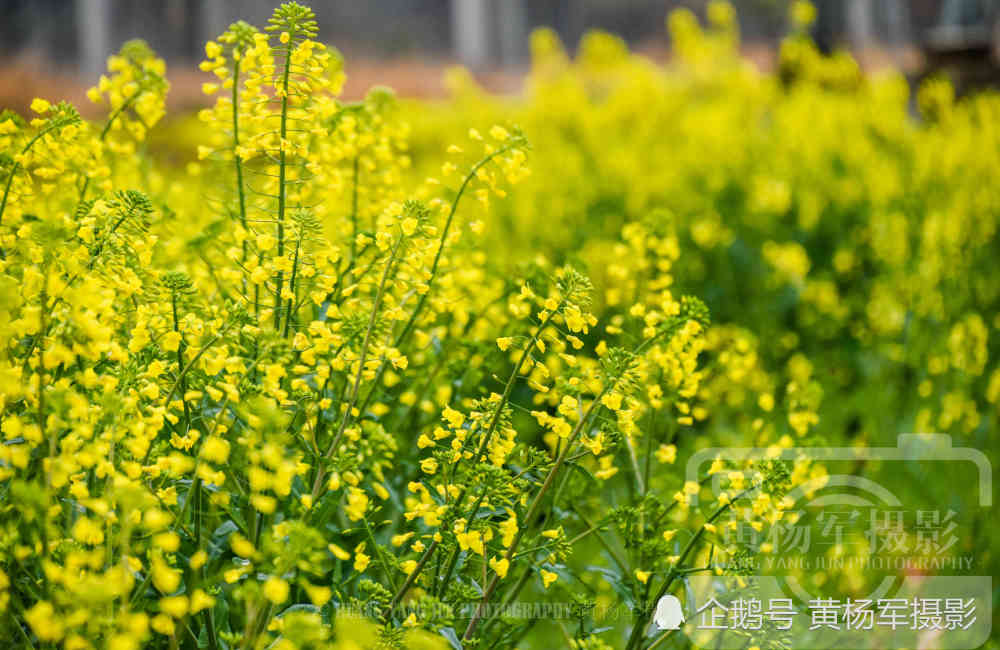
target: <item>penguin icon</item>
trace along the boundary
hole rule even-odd
[[[657,627],[662,630],[677,630],[685,621],[681,604],[677,597],[667,594],[658,600],[653,620]]]

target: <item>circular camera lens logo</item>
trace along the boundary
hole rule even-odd
[[[802,484],[788,494],[789,499],[794,502],[793,510],[812,515],[799,523],[800,525],[817,527],[818,522],[815,518],[818,514],[821,521],[824,514],[845,509],[856,509],[862,511],[881,511],[886,509],[893,510],[901,507],[901,502],[896,495],[878,483],[858,475],[831,475]],[[799,598],[806,602],[819,597],[812,593],[793,576],[789,575],[783,578],[784,584]],[[885,597],[902,578],[885,577],[868,597],[875,599]]]

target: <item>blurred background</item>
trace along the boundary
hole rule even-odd
[[[552,26],[572,49],[586,30],[597,28],[619,34],[634,48],[657,58],[669,57],[670,45],[664,25],[665,16],[676,7],[687,7],[702,15],[708,0],[314,0],[322,34],[349,57],[347,97],[358,95],[375,82],[390,85],[403,95],[428,97],[442,93],[441,69],[458,62],[472,69],[485,85],[496,91],[515,90],[528,53],[528,36],[535,27]],[[143,37],[166,59],[171,71],[173,109],[197,105],[201,78],[193,66],[203,56],[202,45],[238,18],[264,25],[276,0],[0,0],[0,106],[23,110],[35,95],[78,100],[104,69],[106,56],[130,38]],[[914,81],[934,72],[948,74],[961,89],[995,83],[1000,39],[1000,0],[816,0],[818,15],[813,36],[824,51],[848,47],[868,69],[893,64]],[[745,53],[760,66],[770,66],[787,22],[788,0],[735,0]]]

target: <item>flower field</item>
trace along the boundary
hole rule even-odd
[[[126,42],[88,96],[106,115],[84,122],[72,105],[36,98],[30,116],[0,112],[0,638],[6,648],[413,648],[680,648],[691,640],[653,624],[656,603],[669,594],[690,599],[692,576],[747,577],[779,549],[767,533],[798,517],[789,494],[817,494],[833,469],[798,449],[894,447],[900,433],[939,433],[995,459],[1000,415],[1000,97],[987,93],[957,100],[947,81],[933,80],[912,91],[896,72],[864,73],[847,54],[821,55],[806,35],[812,7],[798,2],[774,72],[762,72],[740,57],[735,17],[727,3],[711,3],[707,26],[683,10],[668,19],[675,56],[665,65],[631,54],[617,37],[594,32],[571,57],[550,31],[536,32],[523,96],[494,97],[461,70],[449,75],[450,99],[415,103],[376,87],[359,103],[339,100],[346,63],[316,32],[313,10],[290,1],[264,26],[237,23],[205,46],[205,108],[195,117],[165,116],[166,66],[142,41]],[[975,492],[953,469],[918,474],[876,461],[853,470],[906,497],[947,505]],[[941,553],[974,558],[978,575],[998,573],[992,512],[948,506],[962,516],[956,542]],[[798,580],[842,597],[863,595],[870,582],[907,572],[888,567],[881,572],[800,570]],[[692,477],[688,460],[705,449],[764,448],[766,457],[734,460],[721,453]],[[814,647],[770,629],[745,634],[739,648]],[[566,616],[518,616],[503,608],[520,603],[565,607]],[[185,164],[158,153],[158,129],[184,151]],[[843,553],[843,545],[810,549],[812,559]]]

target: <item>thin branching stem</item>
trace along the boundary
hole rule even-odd
[[[344,405],[344,412],[338,429],[323,457],[317,470],[316,477],[312,490],[312,497],[314,504],[320,495],[325,475],[324,463],[331,458],[336,451],[355,409],[362,381],[370,343],[373,336],[378,315],[391,272],[395,265],[397,254],[402,248],[402,234],[392,249],[380,282],[372,308],[358,360],[358,368],[356,373],[348,402]]]
[[[565,462],[570,449],[580,436],[586,423],[601,404],[601,399],[610,388],[609,384],[596,396],[587,410],[580,418],[567,440],[565,445],[547,475],[542,485],[529,506],[523,519],[524,525],[519,528],[513,540],[504,557],[509,561],[514,558],[518,547],[526,532],[529,528],[541,505],[543,499],[548,492],[561,468]],[[500,581],[500,575],[495,573],[484,593],[482,599],[468,625],[462,638],[468,640],[475,631],[478,622],[483,615],[486,606],[489,602]]]
[[[420,295],[412,313],[402,329],[394,341],[393,347],[399,348],[406,340],[412,331],[425,306],[437,276],[438,269],[452,224],[459,204],[469,184],[480,169],[498,157],[520,146],[518,143],[508,144],[478,161],[470,170],[463,180],[451,204],[448,216],[445,222],[431,267],[426,290]],[[378,369],[371,389],[362,403],[362,411],[366,409],[374,394],[387,367],[384,361]]]
[[[279,167],[278,190],[277,223],[277,256],[279,260],[284,254],[284,228],[287,188],[286,184],[287,162],[287,150],[288,95],[290,75],[292,46],[293,40],[290,39],[285,50],[285,56],[282,83],[282,87],[279,141]],[[284,270],[279,268],[276,280],[274,311],[274,327],[276,331],[280,330],[282,295],[284,280]]]

